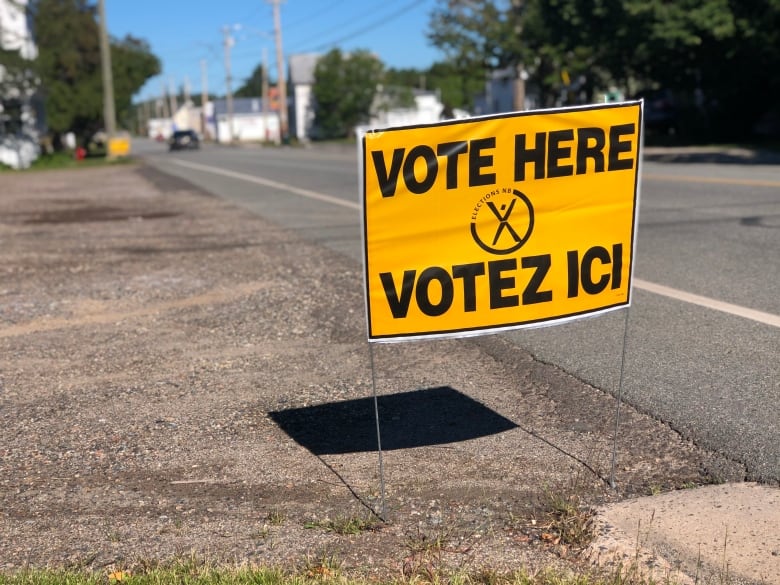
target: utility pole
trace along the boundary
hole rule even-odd
[[[107,134],[109,142],[116,132],[116,124],[113,81],[110,48],[108,37],[105,6],[105,0],[98,0],[100,53],[101,57],[103,93],[103,110],[105,131]]]
[[[268,102],[269,98],[268,75],[268,61],[267,48],[263,46],[262,77],[262,86],[261,91],[263,119],[265,139],[267,142],[270,138],[270,134],[268,120],[268,114],[269,106]]]
[[[274,29],[276,45],[279,101],[280,131],[282,142],[286,142],[288,138],[288,124],[287,97],[284,64],[284,58],[282,42],[282,37],[280,7],[281,0],[269,0],[273,6],[274,20]]]
[[[170,118],[170,115],[168,101],[167,92],[165,84],[162,80],[161,82],[161,96],[160,100],[162,105],[162,114],[164,118]]]
[[[144,114],[145,122],[143,135],[149,136],[149,122],[152,117],[151,110],[151,103],[149,98],[144,101]]]
[[[225,59],[226,81],[226,95],[227,117],[228,134],[229,142],[233,143],[233,98],[231,86],[231,69],[230,50],[235,40],[230,36],[230,27],[223,27]]]
[[[175,82],[173,78],[169,78],[169,94],[170,104],[171,118],[173,119],[176,114],[178,107],[176,92]]]
[[[207,140],[209,137],[207,131],[207,111],[206,111],[208,100],[208,90],[207,67],[207,63],[205,59],[200,60],[201,70],[201,129],[204,136]]]

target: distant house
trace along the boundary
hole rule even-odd
[[[273,99],[269,99],[269,103],[265,112],[261,97],[251,98],[233,98],[232,103],[232,116],[228,114],[227,99],[218,99],[209,103],[210,107],[207,111],[207,123],[206,132],[212,135],[219,143],[244,142],[272,142],[277,143],[281,142],[280,121],[278,110],[278,104],[274,104]]]
[[[147,123],[148,134],[151,138],[168,139],[175,130],[194,130],[206,139],[225,144],[236,142],[280,142],[280,123],[277,104],[273,91],[269,97],[269,103],[265,112],[261,97],[245,98],[233,98],[232,103],[232,116],[228,111],[227,99],[208,100],[204,109],[196,105],[190,100],[181,105],[171,117],[150,118]]]
[[[147,135],[151,138],[159,140],[166,140],[171,137],[173,130],[173,120],[170,118],[152,118],[147,121]]]
[[[38,81],[31,71],[22,64],[15,67],[0,65],[0,163],[16,168],[26,168],[37,158],[39,151],[39,140],[43,130],[43,105],[38,92]],[[18,54],[21,62],[34,60],[39,52],[33,39],[27,9],[27,0],[0,0],[0,49]]]
[[[517,75],[514,67],[492,71],[485,84],[485,92],[476,97],[474,105],[474,115],[483,115],[515,111],[515,93],[517,89],[516,81]],[[524,110],[531,110],[541,107],[538,91],[530,83],[525,82]]]
[[[371,120],[365,125],[355,130],[374,128],[384,128],[436,123],[444,118],[445,105],[441,102],[439,91],[410,90],[413,105],[405,107],[392,104],[394,100],[388,99],[386,91],[380,88],[374,101]],[[466,117],[466,113],[458,110],[457,117]]]
[[[314,74],[319,55],[310,53],[289,56],[289,77],[292,97],[291,134],[300,141],[310,140],[316,130],[314,126],[316,107],[312,94],[315,78]],[[431,123],[441,120],[445,106],[440,101],[438,92],[433,91],[411,90],[413,104],[406,107],[396,106],[380,86],[372,110],[371,122],[360,128],[374,128]],[[459,111],[458,116],[466,115],[466,112]]]
[[[23,59],[32,60],[37,57],[38,51],[33,39],[29,20],[26,8],[29,0],[0,0],[0,48],[7,51],[18,51]]]
[[[291,96],[290,135],[300,141],[311,139],[315,115],[314,105],[312,97],[312,90],[314,83],[314,74],[319,55],[314,53],[291,55],[289,59],[289,84],[291,88]]]
[[[177,110],[173,116],[173,127],[177,130],[194,130],[199,133],[202,133],[202,121],[201,108],[195,106],[191,100],[186,100]]]

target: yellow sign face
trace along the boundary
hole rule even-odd
[[[520,113],[366,133],[362,144],[364,255],[369,341],[392,341],[426,337],[465,336],[512,328],[547,325],[628,305],[637,215],[642,103],[625,103]]]
[[[108,142],[108,155],[115,157],[127,156],[130,154],[131,146],[129,137],[111,137]]]

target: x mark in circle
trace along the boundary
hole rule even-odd
[[[502,203],[500,211],[492,201],[487,202],[487,205],[491,210],[499,221],[499,225],[492,243],[493,246],[495,246],[504,230],[508,230],[515,242],[519,242],[523,241],[509,223],[509,218],[517,200],[513,199],[508,206]],[[505,209],[506,211],[502,214]]]

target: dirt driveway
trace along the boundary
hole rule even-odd
[[[107,168],[0,175],[0,570],[47,566],[121,567],[183,555],[233,562],[279,563],[290,567],[336,557],[345,569],[393,576],[433,567],[511,569],[574,564],[577,552],[557,542],[543,513],[549,496],[579,498],[587,505],[653,491],[740,477],[742,470],[684,441],[664,425],[624,407],[618,455],[618,494],[607,487],[616,402],[609,396],[503,342],[501,337],[377,346],[373,352],[381,416],[387,523],[368,522],[379,508],[381,491],[373,412],[371,356],[366,342],[360,265],[141,164]]]

